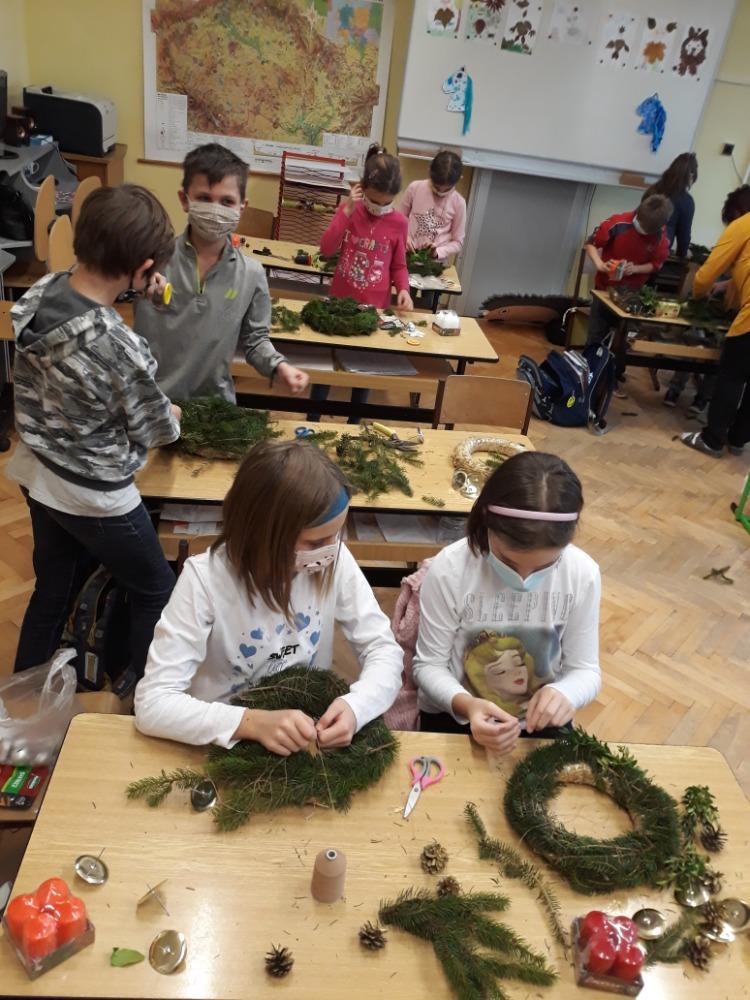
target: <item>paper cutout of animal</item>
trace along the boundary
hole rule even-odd
[[[705,62],[708,44],[708,29],[701,29],[691,26],[686,37],[683,41],[681,47],[679,61],[674,70],[681,76],[697,76],[699,67]]]
[[[607,42],[606,49],[611,50],[611,59],[614,61],[619,61],[620,55],[622,52],[629,53],[631,50],[624,38],[614,38],[616,39],[611,39]],[[620,26],[619,31],[620,34],[624,34],[625,30],[626,30],[624,26]]]
[[[473,98],[473,82],[471,77],[466,71],[466,67],[462,65],[460,69],[447,78],[442,85],[442,92],[451,95],[447,107],[447,111],[463,113],[463,121],[462,134],[466,135],[469,130],[472,112]]]
[[[455,13],[451,8],[443,7],[437,10],[434,15],[434,21],[440,24],[445,30],[455,18]]]

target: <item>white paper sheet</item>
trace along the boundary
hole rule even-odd
[[[156,99],[157,144],[159,149],[178,151],[187,150],[187,96],[183,94],[157,92]]]
[[[215,522],[220,519],[221,505],[216,504],[202,505],[167,503],[162,507],[161,520],[197,523],[204,522]]]
[[[440,515],[416,515],[376,513],[375,519],[386,541],[391,542],[436,544],[437,540],[437,532]]]

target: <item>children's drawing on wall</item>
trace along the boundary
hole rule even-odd
[[[463,0],[428,0],[427,9],[427,32],[432,35],[455,36],[459,29],[463,4]]]
[[[538,31],[543,11],[542,6],[529,0],[509,0],[507,20],[501,45],[502,50],[531,55],[538,36]]]
[[[493,42],[500,36],[502,20],[506,5],[506,0],[469,0],[468,8],[466,12],[464,21],[465,37],[469,40],[483,40]]]
[[[709,29],[692,26],[689,26],[686,30],[681,43],[676,63],[673,67],[674,72],[683,77],[692,77],[700,81],[700,70],[705,62],[707,55]]]
[[[583,46],[590,43],[588,12],[580,0],[556,0],[553,6],[548,32],[548,39],[556,44],[575,45]]]
[[[654,153],[658,151],[663,140],[667,119],[667,113],[660,99],[658,94],[653,94],[640,103],[636,108],[636,112],[642,119],[637,129],[638,133],[651,136],[650,150]]]
[[[473,80],[467,72],[464,65],[459,70],[452,74],[442,83],[442,91],[450,96],[447,106],[447,111],[462,113],[463,117],[462,135],[466,135],[469,130],[471,120],[473,101]]]
[[[639,48],[639,68],[656,72],[664,72],[670,59],[672,48],[678,33],[678,27],[677,22],[666,18],[647,17]]]
[[[619,11],[610,13],[604,22],[599,47],[598,60],[599,64],[622,69],[628,66],[634,52],[636,35],[639,22],[638,18],[626,12]]]

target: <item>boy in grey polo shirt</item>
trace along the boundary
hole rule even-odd
[[[154,298],[136,303],[134,329],[147,340],[157,363],[157,382],[168,398],[185,400],[193,396],[220,395],[232,402],[236,401],[230,367],[239,343],[247,362],[268,378],[278,377],[295,395],[303,391],[309,382],[307,374],[289,364],[270,342],[271,303],[265,273],[261,265],[233,246],[231,238],[246,202],[245,195],[248,167],[226,147],[209,143],[190,152],[183,163],[184,174],[179,199],[188,216],[188,228],[177,240],[174,253],[163,275],[156,276]],[[161,293],[168,281],[172,286],[171,300],[164,304]]]

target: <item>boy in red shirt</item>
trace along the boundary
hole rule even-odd
[[[599,225],[587,242],[585,251],[597,270],[595,288],[602,291],[614,285],[636,290],[645,283],[649,275],[660,269],[670,253],[665,226],[673,211],[672,203],[664,195],[651,195],[643,200],[635,211],[613,215]],[[588,329],[587,345],[601,343],[610,331],[611,315],[599,299],[593,298]],[[622,278],[617,282],[615,270],[607,261],[622,262]]]

